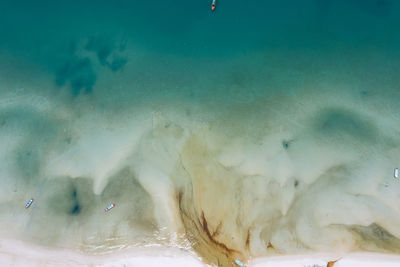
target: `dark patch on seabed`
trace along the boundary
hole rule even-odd
[[[53,214],[66,215],[79,217],[79,218],[83,215],[87,216],[91,214],[93,210],[91,206],[90,199],[94,199],[94,195],[90,194],[91,188],[91,184],[90,180],[81,178],[74,179],[68,178],[58,178],[53,181],[46,181],[43,188],[49,196],[45,198],[49,208]]]
[[[286,150],[288,150],[291,145],[291,143],[294,141],[292,140],[283,140],[282,143],[283,148]]]
[[[377,131],[374,125],[365,117],[354,112],[348,110],[333,108],[328,108],[320,112],[317,119],[316,130],[324,134],[325,136],[338,137],[342,138],[347,136],[353,139],[359,139],[365,140],[370,142],[376,140]]]
[[[77,189],[75,187],[72,192],[72,198],[74,202],[74,204],[73,208],[70,212],[71,215],[77,215],[79,214],[81,210],[81,206],[80,206],[77,193]]]
[[[72,214],[70,215],[78,215],[80,212],[81,208],[79,204],[75,204],[75,205],[70,213]]]
[[[92,92],[97,80],[97,75],[95,71],[95,64],[99,64],[109,69],[113,72],[122,71],[128,61],[127,57],[123,55],[126,46],[126,42],[121,42],[117,45],[112,41],[104,37],[90,37],[83,49],[95,53],[97,57],[98,63],[94,62],[90,57],[80,55],[77,51],[79,50],[76,43],[72,42],[69,48],[66,61],[59,64],[60,66],[56,72],[56,77],[55,82],[58,87],[62,87],[66,85],[70,87],[72,96],[76,97],[82,93],[88,94]]]
[[[96,238],[96,244],[103,244],[108,237],[115,238],[115,232],[120,224],[130,228],[135,235],[135,242],[139,235],[143,240],[154,235],[153,231],[157,230],[157,224],[153,216],[153,204],[152,199],[128,169],[124,169],[112,177],[101,194],[96,196],[93,191],[93,180],[90,178],[80,178],[58,177],[49,179],[42,182],[37,189],[38,194],[35,200],[39,208],[32,210],[32,217],[30,225],[30,229],[26,236],[29,240],[42,245],[61,246],[63,242],[72,242],[77,236],[71,236],[65,233],[69,231],[82,231],[90,233],[95,236],[100,236],[103,238]],[[112,201],[118,203],[118,208],[112,211],[113,216],[107,217],[114,222],[113,227],[107,228],[93,228],[93,225],[98,225],[99,215],[106,206]],[[85,234],[77,237],[90,243],[91,241],[85,240]],[[116,241],[115,245],[121,245]]]
[[[121,55],[125,50],[127,43],[126,41],[122,41],[118,44],[107,38],[103,37],[91,37],[85,47],[86,50],[97,53],[96,54],[100,64],[109,68],[114,72],[122,70],[128,61],[127,58]]]
[[[57,71],[56,76],[56,84],[61,87],[69,83],[71,88],[71,92],[73,96],[77,96],[84,90],[85,93],[91,93],[97,79],[92,63],[90,59],[86,57],[73,56],[69,61],[63,64],[61,68]]]
[[[374,223],[367,226],[363,226],[359,225],[348,226],[349,230],[359,237],[359,244],[361,249],[368,251],[375,251],[386,252],[400,253],[400,239],[394,236],[384,228],[378,224]]]

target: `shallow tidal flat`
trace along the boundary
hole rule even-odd
[[[1,211],[2,237],[21,240],[48,247],[74,249],[90,254],[102,254],[124,249],[147,246],[175,246],[195,252],[205,263],[222,266],[231,266],[237,258],[246,263],[249,259],[265,256],[311,253],[341,253],[362,251],[388,253],[398,253],[400,246],[398,237],[399,213],[397,202],[399,198],[399,181],[393,178],[393,168],[399,160],[399,118],[389,109],[377,108],[382,104],[363,95],[344,94],[340,96],[324,91],[318,93],[281,97],[278,103],[272,98],[265,97],[251,103],[237,103],[219,110],[205,110],[201,113],[192,113],[190,109],[201,110],[201,105],[186,108],[165,106],[155,111],[141,107],[104,113],[85,102],[60,104],[49,96],[40,96],[47,101],[22,102],[25,98],[35,99],[35,94],[27,93],[22,97],[3,98],[1,115],[2,141],[1,159],[2,184]],[[31,196],[35,199],[29,210],[22,207]],[[102,210],[111,203],[116,203],[115,208],[106,213]]]

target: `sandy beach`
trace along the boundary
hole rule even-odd
[[[67,249],[50,249],[37,246],[29,245],[23,242],[14,240],[0,240],[0,265],[3,266],[90,266],[144,266],[190,266],[197,267],[206,266],[192,253],[186,252],[177,248],[169,247],[170,248],[156,246],[152,247],[130,249],[104,255],[88,255]]]
[[[161,247],[159,246],[129,249],[103,255],[87,255],[71,250],[64,250],[48,249],[27,244],[20,241],[12,240],[0,240],[0,266],[41,266],[45,267],[58,266],[76,266],[121,267],[125,266],[146,267],[181,267],[179,266],[196,267],[209,266],[201,261],[196,255],[187,251],[171,247]],[[374,253],[363,253],[352,253],[340,255],[326,254],[315,254],[284,256],[277,256],[256,258],[249,261],[246,265],[248,267],[326,267],[329,262],[337,261],[328,267],[395,267],[400,265],[400,256]]]

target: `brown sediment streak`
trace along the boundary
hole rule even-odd
[[[183,192],[181,191],[179,191],[178,194],[178,202],[179,208],[182,212],[181,205],[183,196]]]
[[[214,238],[220,234],[220,230],[222,226],[222,222],[220,222],[217,227],[213,234],[212,233],[213,238]]]
[[[210,232],[208,228],[208,224],[204,214],[204,212],[203,210],[201,215],[202,223],[202,227],[204,231],[208,237],[210,241],[219,247],[223,249],[229,253],[236,252],[238,252],[234,250],[229,248],[224,244],[215,240],[213,236]]]
[[[331,261],[328,262],[326,267],[333,267],[336,262],[340,260],[341,259],[337,259],[339,260]]]
[[[270,249],[275,249],[275,248],[269,240],[267,247],[267,249],[272,248]]]
[[[222,267],[229,266],[235,266],[234,261],[237,258],[243,258],[241,252],[231,248],[222,242],[218,241],[215,237],[221,233],[222,225],[221,221],[214,232],[210,231],[209,224],[202,209],[200,217],[192,205],[190,199],[190,195],[184,195],[183,191],[179,191],[177,197],[181,217],[186,234],[186,237],[192,245],[193,248],[205,263]],[[189,199],[186,199],[187,196]]]
[[[249,249],[250,247],[250,240],[251,236],[250,229],[248,229],[247,234],[245,245],[245,246],[247,250],[251,250]]]

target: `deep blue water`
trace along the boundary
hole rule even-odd
[[[250,3],[237,0],[219,1],[216,12],[210,12],[210,1],[160,1],[66,1],[61,2],[47,1],[2,1],[0,21],[1,46],[32,57],[39,57],[43,60],[52,56],[65,45],[80,38],[96,35],[103,35],[107,38],[123,37],[144,48],[165,53],[182,54],[193,56],[223,56],[271,47],[302,48],[310,48],[318,49],[329,48],[339,43],[351,46],[373,46],[377,49],[395,49],[400,38],[398,27],[400,10],[398,2],[389,0],[370,0],[330,1],[314,0],[298,1],[292,0],[276,1],[254,1]]]
[[[6,78],[11,74],[31,81],[30,71],[21,67],[27,66],[46,75],[55,93],[64,92],[73,98],[83,95],[96,95],[98,102],[106,105],[107,101],[124,105],[140,102],[150,103],[155,99],[175,102],[182,99],[202,103],[213,101],[224,104],[231,102],[248,102],[257,97],[275,97],[280,94],[295,95],[305,86],[317,90],[327,84],[339,94],[341,90],[354,90],[355,94],[370,96],[380,92],[392,99],[399,94],[398,81],[400,30],[400,2],[390,0],[339,0],[335,1],[325,0],[277,0],[248,2],[236,0],[227,1],[219,0],[216,11],[211,13],[210,1],[185,1],[181,0],[131,1],[126,0],[108,1],[2,1],[0,20],[0,53],[3,57],[3,74]],[[16,69],[8,68],[9,60],[16,62]]]

